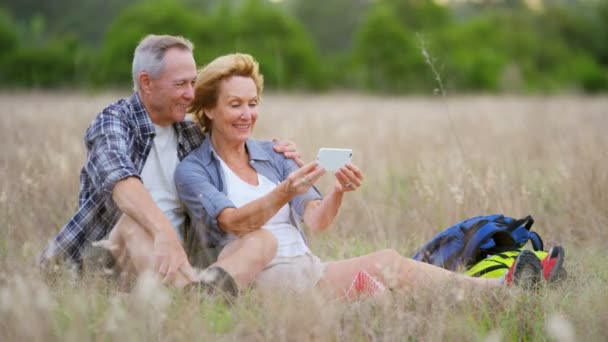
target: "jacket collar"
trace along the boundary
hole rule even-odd
[[[249,138],[245,143],[246,148],[249,153],[249,158],[250,162],[254,160],[257,161],[269,161],[270,157],[266,151],[261,147],[260,141]],[[214,160],[218,158],[217,153],[211,142],[209,133],[204,140],[201,146],[200,150],[201,154],[200,156],[202,161],[204,165],[208,165],[210,163]]]
[[[254,160],[259,161],[269,161],[270,157],[267,153],[262,147],[260,141],[252,139],[248,139],[245,144],[247,149],[249,153],[249,157],[250,161]]]

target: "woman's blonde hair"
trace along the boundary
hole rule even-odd
[[[259,72],[259,63],[249,54],[236,53],[218,57],[201,69],[198,74],[195,85],[195,95],[193,101],[190,106],[189,110],[193,115],[195,120],[199,125],[204,133],[210,132],[212,123],[210,119],[205,115],[205,109],[215,108],[219,95],[221,81],[234,76],[250,77],[256,85],[258,97],[260,97],[263,89],[263,77]]]

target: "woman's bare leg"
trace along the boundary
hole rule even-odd
[[[276,239],[271,232],[263,229],[259,229],[243,236],[238,239],[231,242],[224,247],[221,252],[216,263],[210,266],[217,266],[222,268],[231,274],[241,288],[248,286],[255,278],[257,274],[265,268],[276,255],[277,247],[277,243]]]
[[[487,288],[495,287],[501,284],[500,279],[490,279],[469,277],[446,270],[436,266],[403,257],[393,250],[387,249],[351,259],[327,263],[324,274],[318,286],[323,291],[334,297],[343,297],[349,289],[358,272],[365,271],[380,281],[389,288],[394,289],[421,287],[425,287],[443,283],[447,281],[455,281],[465,284]]]

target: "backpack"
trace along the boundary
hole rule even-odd
[[[486,257],[508,251],[519,250],[530,240],[535,251],[543,250],[543,242],[538,234],[530,230],[534,222],[533,218],[529,215],[521,219],[516,219],[499,214],[473,217],[457,223],[447,228],[437,235],[418,250],[413,259],[435,265],[452,271],[469,268]]]

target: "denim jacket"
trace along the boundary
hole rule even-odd
[[[214,247],[225,244],[228,234],[219,228],[217,218],[221,211],[227,208],[236,208],[228,197],[226,183],[219,159],[211,143],[211,139],[205,139],[201,146],[190,153],[178,166],[175,173],[175,181],[179,197],[184,203],[189,215],[192,227],[200,232],[204,230],[207,246]],[[273,150],[274,142],[248,139],[245,144],[248,152],[250,165],[260,174],[264,176],[277,185],[287,178],[289,174],[293,172],[299,168],[293,160],[284,157],[284,155]],[[294,197],[290,202],[290,217],[293,225],[298,228],[306,243],[308,244],[303,228],[303,217],[305,206],[309,201],[323,199],[317,188],[311,187],[307,193]]]

